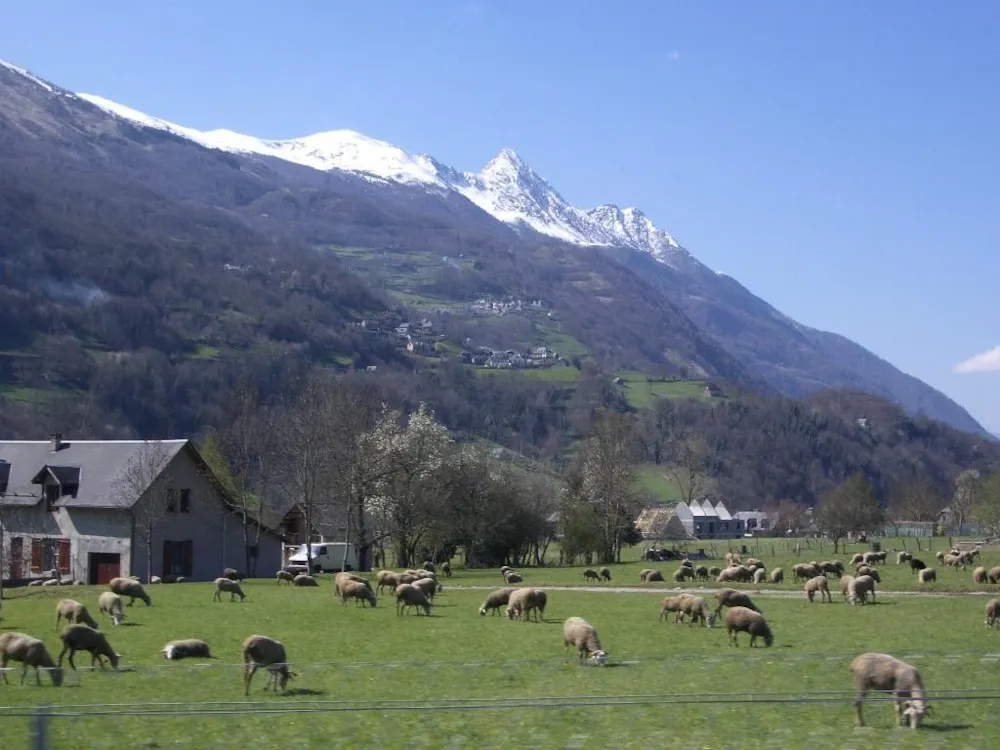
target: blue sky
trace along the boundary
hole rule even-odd
[[[199,2],[141,3],[104,0],[99,3],[22,3],[6,5],[0,33],[0,56],[72,90],[96,94],[199,130],[224,127],[270,139],[348,127],[464,169],[479,169],[502,146],[512,147],[577,206],[612,202],[640,207],[706,264],[730,275],[798,321],[844,334],[953,397],[991,430],[1000,428],[1000,317],[997,312],[1000,244],[1000,1],[983,0],[943,3],[936,0],[768,0],[764,2],[486,2]]]

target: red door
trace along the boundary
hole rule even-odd
[[[93,585],[104,585],[110,583],[111,579],[121,576],[121,566],[120,555],[116,554],[100,553],[92,553],[90,557],[90,583]]]

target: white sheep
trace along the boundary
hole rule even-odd
[[[284,694],[288,681],[298,675],[289,670],[287,662],[285,647],[281,642],[264,635],[251,635],[242,643],[242,656],[244,667],[244,679],[245,695],[249,695],[249,691],[252,678],[258,668],[266,668],[268,672],[268,679],[264,689],[268,690],[273,682],[276,692],[279,687]]]
[[[426,577],[417,580],[412,584],[422,590],[428,598],[428,599],[432,601],[437,593],[444,589],[435,579]]]
[[[985,624],[987,628],[994,628],[1000,626],[1000,599],[990,599],[985,606]]]
[[[41,685],[39,669],[47,669],[54,685],[58,687],[62,684],[63,673],[53,660],[42,641],[26,634],[12,631],[0,634],[0,675],[5,683],[9,684],[6,673],[9,661],[22,662],[21,685],[25,681],[28,667],[34,668],[36,677],[36,684]]]
[[[766,578],[766,569],[762,567],[758,567],[758,568],[754,570],[753,577],[753,582],[758,585],[764,583]]]
[[[104,634],[86,625],[76,624],[65,627],[60,636],[64,645],[58,659],[58,665],[62,666],[63,657],[68,653],[69,663],[72,669],[76,670],[73,658],[76,651],[86,651],[92,655],[92,668],[96,662],[104,669],[105,668],[103,658],[107,658],[116,672],[118,668],[118,662],[122,655],[112,649]]]
[[[293,585],[301,587],[318,587],[319,585],[317,581],[313,576],[306,574],[299,574],[294,577],[293,581]]]
[[[934,568],[925,568],[918,571],[918,578],[920,583],[930,583],[936,581],[936,572]]]
[[[430,611],[431,605],[423,591],[419,588],[412,584],[400,584],[395,590],[397,616],[401,614],[407,607],[417,607],[417,613],[419,616],[420,608],[424,610],[425,615],[430,616]]]
[[[856,697],[854,704],[855,724],[860,727],[865,725],[862,716],[862,701],[869,691],[891,691],[898,723],[904,726],[908,717],[910,728],[916,729],[929,709],[923,683],[918,670],[913,666],[887,654],[879,653],[864,653],[853,660],[850,666]]]
[[[534,612],[534,621],[544,620],[544,611],[547,604],[547,594],[543,590],[531,588],[521,588],[514,591],[510,596],[506,612],[509,619],[517,619],[526,621],[532,618],[530,613]]]
[[[354,580],[346,579],[338,582],[337,590],[344,606],[349,599],[353,599],[362,606],[366,603],[370,604],[373,608],[377,606],[377,600],[375,594],[367,584]]]
[[[774,584],[779,584],[783,582],[784,571],[781,567],[775,567],[770,574],[770,582]]]
[[[119,577],[111,580],[109,584],[109,589],[120,596],[130,598],[127,606],[132,607],[136,598],[143,601],[147,606],[151,606],[151,602],[150,598],[141,585],[136,579]]]
[[[161,650],[163,657],[168,660],[178,660],[191,657],[208,658],[214,658],[211,653],[208,645],[205,641],[198,639],[181,639],[168,642]]]
[[[114,625],[118,626],[125,617],[123,613],[121,596],[109,591],[101,593],[98,599],[99,612],[110,616]]]
[[[58,630],[61,619],[65,618],[68,623],[83,623],[95,629],[99,629],[99,625],[90,614],[85,605],[70,599],[62,599],[57,603],[55,629]]]
[[[381,594],[386,589],[394,591],[396,587],[402,583],[399,579],[399,575],[393,571],[389,570],[380,570],[376,575],[376,581],[378,593]]]
[[[815,593],[819,592],[821,596],[821,602],[825,601],[832,602],[832,597],[829,590],[827,578],[823,574],[812,578],[806,582],[804,589],[806,593],[809,603],[813,602]]]
[[[495,615],[500,613],[501,607],[505,608],[508,605],[510,596],[516,589],[511,587],[496,590],[489,594],[479,609],[480,615],[485,616],[489,610]]]
[[[573,647],[579,651],[580,664],[584,663],[585,658],[589,659],[592,664],[600,666],[606,663],[608,655],[602,648],[597,632],[588,622],[579,617],[569,617],[564,624],[564,648]]]
[[[240,583],[236,580],[225,577],[220,577],[214,580],[215,588],[212,600],[221,602],[223,593],[230,593],[230,598],[231,602],[235,601],[238,595],[241,602],[245,600],[245,594],[242,590]]]
[[[875,580],[870,576],[857,576],[849,583],[848,594],[849,600],[854,604],[863,604],[867,603],[869,593],[873,603],[875,600]]]

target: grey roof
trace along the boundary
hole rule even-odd
[[[719,501],[715,506],[715,511],[718,516],[720,520],[733,520],[732,516],[722,501]]]
[[[706,513],[702,506],[696,501],[693,501],[689,507],[692,515],[696,517],[704,517]]]
[[[116,441],[95,441],[63,440],[61,449],[53,452],[51,440],[41,441],[0,441],[0,460],[10,463],[7,491],[0,501],[4,505],[33,505],[42,499],[41,485],[32,481],[47,468],[61,484],[71,484],[74,477],[79,485],[74,495],[66,495],[54,504],[58,507],[79,507],[112,508],[117,506],[114,496],[114,486],[118,476],[146,442],[138,440]],[[161,441],[167,460],[172,460],[188,443],[187,439]]]

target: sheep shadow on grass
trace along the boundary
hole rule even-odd
[[[923,723],[918,731],[922,730],[924,731],[945,733],[949,732],[964,731],[974,728],[973,726],[968,724],[936,723]]]
[[[142,627],[144,623],[121,621],[117,627]]]
[[[327,695],[328,691],[308,688],[295,688],[286,690],[282,697],[313,696]]]

